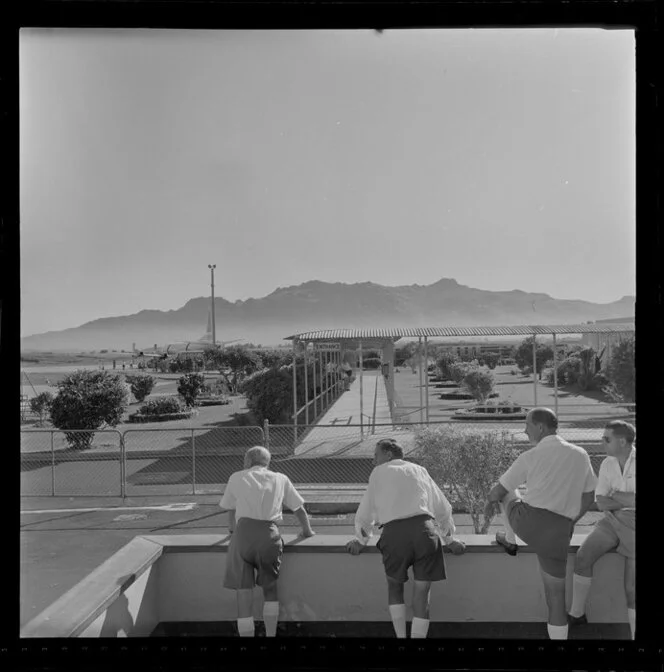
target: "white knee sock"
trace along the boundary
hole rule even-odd
[[[406,608],[405,604],[395,604],[389,605],[389,609],[397,638],[406,638]]]
[[[592,577],[586,577],[573,573],[573,591],[572,604],[569,614],[575,617],[580,617],[585,613],[585,609],[587,598],[592,582]]]
[[[263,616],[265,627],[267,637],[275,637],[276,633],[279,614],[279,601],[265,601],[263,609]]]
[[[548,634],[550,639],[555,639],[566,640],[568,637],[568,625],[558,626],[547,624]]]
[[[627,610],[628,616],[632,637],[633,640],[635,638],[636,616],[636,609],[628,608]]]
[[[412,621],[411,638],[426,638],[427,636],[429,625],[429,619],[425,619],[417,617],[414,617]]]
[[[238,630],[240,637],[253,637],[255,629],[254,624],[254,617],[247,617],[245,618],[238,618],[237,621],[238,626]]]

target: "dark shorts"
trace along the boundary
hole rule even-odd
[[[283,553],[283,542],[277,525],[271,521],[257,520],[243,517],[237,523],[228,548],[224,583],[224,587],[232,589],[250,589],[257,585],[261,586],[272,583],[278,579],[281,560]]]
[[[517,500],[512,500],[507,506],[507,513],[510,525],[517,536],[536,552],[542,570],[549,575],[559,578],[565,578],[569,548],[573,526],[572,520],[545,509],[533,507],[524,502]]]
[[[396,581],[405,583],[408,579],[407,569],[412,565],[414,579],[420,581],[438,581],[446,579],[446,575],[442,541],[431,517],[427,515],[421,515],[389,522],[384,525],[381,536],[376,544],[381,553],[386,575]]]
[[[590,535],[599,534],[603,534],[609,537],[613,540],[616,552],[628,558],[635,559],[635,512],[629,511],[618,510],[613,512],[605,512],[605,514],[597,523]]]

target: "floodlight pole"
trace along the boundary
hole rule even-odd
[[[216,267],[216,263],[212,265],[208,265],[208,267],[211,271],[211,305],[212,327],[212,343],[214,347],[216,344],[216,326],[215,313],[214,290],[214,271]]]
[[[552,334],[553,338],[553,366],[554,372],[553,376],[554,380],[554,409],[557,417],[558,413],[558,393],[557,370],[557,351],[556,336],[555,332]]]
[[[536,334],[533,334],[533,384],[534,402],[534,406],[537,406],[537,367],[536,354],[537,350],[536,339]]]

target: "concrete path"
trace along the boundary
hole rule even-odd
[[[313,457],[339,455],[358,457],[372,457],[376,442],[379,437],[393,436],[405,442],[404,449],[410,450],[413,440],[413,433],[393,428],[390,410],[383,376],[378,372],[364,372],[363,377],[357,376],[348,390],[336,401],[295,449],[295,455]]]

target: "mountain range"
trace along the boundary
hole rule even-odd
[[[579,300],[561,300],[542,293],[528,293],[520,290],[490,291],[463,286],[453,279],[444,278],[430,285],[385,286],[369,282],[352,284],[309,281],[296,286],[280,287],[262,298],[230,302],[218,296],[215,300],[217,342],[238,339],[264,345],[286,344],[285,337],[302,331],[331,328],[376,328],[418,326],[489,326],[531,324],[564,324],[634,316],[635,296],[625,296],[614,302],[602,304]],[[22,350],[54,350],[71,351],[109,349],[130,349],[134,342],[139,349],[187,340],[198,340],[205,334],[211,299],[200,297],[191,299],[179,309],[166,311],[144,310],[132,315],[96,319],[78,327],[27,336],[21,340]]]

